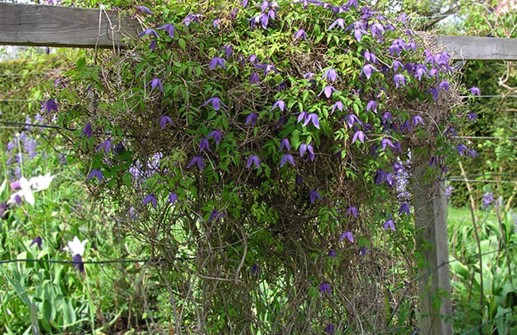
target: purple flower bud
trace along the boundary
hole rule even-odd
[[[305,31],[303,30],[305,29],[299,29],[294,35],[294,39],[296,40],[303,39],[307,39],[307,35]]]
[[[335,325],[331,323],[327,324],[324,330],[325,334],[328,335],[335,335]]]
[[[324,79],[330,82],[335,82],[338,78],[337,72],[335,69],[331,68],[325,71],[322,77]]]
[[[474,86],[470,88],[470,92],[473,96],[474,95],[480,96],[481,94],[480,89],[477,87]]]
[[[245,122],[245,125],[251,125],[252,127],[255,126],[255,125],[257,121],[257,115],[256,113],[252,113],[248,115]]]
[[[233,53],[233,49],[231,45],[227,44],[224,45],[225,54],[226,58],[230,58]]]
[[[29,247],[33,247],[31,246],[35,245],[39,248],[38,249],[42,250],[42,238],[39,236],[38,236],[34,238],[31,242],[29,246]]]
[[[92,126],[90,122],[88,122],[83,129],[82,133],[87,137],[90,138],[92,137],[93,131]]]
[[[75,254],[72,258],[72,263],[75,269],[77,269],[80,273],[84,273],[85,271],[84,264],[82,260],[82,258],[80,254]]]
[[[344,104],[340,101],[336,101],[332,107],[331,109],[331,113],[334,113],[337,108],[340,112],[341,111],[344,109]]]
[[[328,256],[331,257],[337,257],[337,255],[336,251],[332,250],[331,249],[328,253]]]
[[[171,124],[172,126],[173,122],[172,120],[169,116],[165,115],[162,115],[160,118],[159,123],[161,130],[166,129],[164,128],[168,125],[166,124]]]
[[[210,151],[209,144],[209,142],[207,138],[202,138],[199,145],[199,151],[201,152]]]
[[[383,227],[385,230],[390,229],[393,231],[396,231],[394,222],[390,217],[388,220],[387,219],[383,225]]]
[[[316,189],[314,189],[309,192],[310,203],[312,204],[317,200],[321,200],[321,197],[319,193]]]
[[[221,141],[223,136],[222,137],[222,132],[219,130],[212,130],[207,137],[208,138],[214,138],[216,145],[219,145]]]
[[[211,104],[215,111],[216,109],[216,111],[220,110],[221,106],[223,107],[227,107],[226,106],[218,97],[213,97],[204,102],[206,103],[200,106],[203,107],[209,104]]]
[[[251,270],[251,274],[256,277],[259,275],[260,271],[260,268],[256,263],[252,265]]]
[[[56,101],[53,99],[48,99],[47,101],[42,104],[41,110],[46,112],[49,113],[53,111],[56,112],[58,112],[58,107]]]
[[[137,35],[140,37],[144,36],[145,35],[149,35],[153,37],[158,37],[156,30],[150,28],[146,29]]]

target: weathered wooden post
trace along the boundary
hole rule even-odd
[[[452,311],[450,275],[448,261],[447,212],[447,207],[444,181],[438,181],[429,174],[428,164],[423,163],[416,167],[413,177],[413,190],[415,210],[415,223],[417,231],[416,242],[417,249],[423,257],[419,270],[420,328],[420,334],[431,335],[452,335]]]

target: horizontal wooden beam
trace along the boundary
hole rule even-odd
[[[462,36],[437,36],[436,39],[438,47],[443,49],[452,55],[453,59],[462,60],[517,60],[517,38],[511,38],[478,37]]]
[[[0,45],[39,46],[57,47],[100,48],[110,48],[114,46],[122,46],[126,37],[135,37],[139,26],[136,20],[113,11],[87,9],[40,5],[0,3]]]

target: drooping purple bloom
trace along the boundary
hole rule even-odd
[[[200,140],[199,147],[199,151],[201,152],[210,151],[209,142],[207,138],[204,138]]]
[[[106,140],[99,144],[96,149],[97,151],[104,150],[105,154],[108,154],[111,149],[112,143],[111,139],[106,139]]]
[[[280,166],[281,167],[282,167],[287,163],[294,167],[295,165],[294,159],[292,155],[290,154],[284,154],[281,159]]]
[[[309,159],[312,161],[314,161],[315,157],[313,146],[310,144],[308,144],[302,143],[299,148],[300,156],[303,157],[307,151],[309,154]]]
[[[224,69],[226,69],[225,61],[226,62],[223,58],[217,57],[213,57],[210,62],[209,65],[209,69],[212,70],[213,70],[218,66],[222,67]]]
[[[427,69],[424,65],[420,64],[418,64],[415,69],[414,74],[415,78],[417,78],[420,82],[423,76],[427,74]]]
[[[324,79],[330,82],[335,82],[338,78],[337,72],[335,69],[331,68],[325,71],[322,77]]]
[[[304,29],[299,29],[294,35],[294,39],[296,40],[301,39],[307,39],[307,35]]]
[[[374,100],[370,100],[367,105],[366,110],[368,111],[372,110],[373,112],[377,113],[377,109],[378,105],[376,101]]]
[[[399,209],[399,215],[405,214],[410,215],[410,206],[407,202],[403,202],[405,203],[402,203]]]
[[[337,254],[335,250],[331,250],[328,252],[328,256],[331,257],[337,257]]]
[[[344,109],[344,104],[340,101],[338,101],[340,100],[336,101],[333,105],[331,109],[331,113],[334,113],[337,108],[338,110],[341,111]]]
[[[142,5],[140,6],[136,6],[137,11],[143,14],[146,14],[150,15],[154,14],[152,12],[148,7]]]
[[[159,120],[159,123],[161,130],[166,129],[164,128],[168,125],[166,124],[171,124],[172,126],[173,122],[172,120],[169,116],[165,115],[162,115]]]
[[[329,325],[328,323],[324,329],[325,334],[328,335],[335,335],[335,325],[333,323],[329,323]]]
[[[362,37],[362,36],[367,34],[367,32],[364,28],[364,27],[363,23],[356,21],[350,26],[349,27],[349,28],[353,27],[354,33],[354,37],[359,43]]]
[[[390,229],[393,231],[396,231],[395,226],[393,219],[389,218],[387,218],[389,219],[384,222],[383,227],[385,230]]]
[[[359,252],[359,253],[361,256],[365,256],[367,252],[367,248],[363,246],[364,247],[360,247]]]
[[[494,197],[492,192],[488,192],[484,193],[482,201],[483,203],[483,208],[485,209],[489,207],[494,201]]]
[[[86,137],[91,138],[93,134],[93,131],[92,126],[90,122],[88,122],[83,129],[82,133],[86,136]]]
[[[42,111],[46,111],[48,113],[53,112],[51,111],[58,112],[58,107],[56,101],[53,99],[49,99],[43,103],[42,106]]]
[[[319,129],[320,127],[318,115],[314,113],[309,113],[302,111],[299,115],[297,119],[297,121],[298,123],[302,121],[303,121],[303,126],[307,126],[310,123],[312,123],[315,127]]]
[[[225,44],[224,47],[225,54],[226,58],[230,58],[233,53],[233,49],[231,45],[227,44]]]
[[[419,115],[415,115],[413,118],[413,126],[415,126],[415,127],[419,124],[424,125],[424,123],[423,118]]]
[[[157,199],[153,194],[149,194],[145,196],[142,202],[143,205],[145,206],[150,203],[151,203],[154,208],[158,207],[157,206]]]
[[[155,77],[151,81],[147,83],[148,84],[146,85],[151,87],[151,91],[155,90],[157,87],[163,94],[164,90],[163,87],[162,82],[160,79]]]
[[[468,120],[471,121],[475,121],[477,118],[477,114],[475,113],[469,113],[468,116]]]
[[[305,73],[303,77],[305,79],[312,80],[314,78],[315,74],[311,72],[307,72],[309,73]]]
[[[330,30],[336,27],[337,26],[341,28],[341,29],[345,29],[345,20],[342,18],[338,18],[329,26],[328,30]]]
[[[319,290],[322,295],[327,294],[331,295],[332,293],[330,284],[328,282],[324,281],[325,282],[320,283],[319,288]]]
[[[200,156],[194,156],[191,160],[187,166],[187,169],[189,169],[193,167],[195,165],[201,171],[203,171],[204,167],[204,161],[202,157]]]
[[[31,242],[29,246],[29,247],[33,247],[31,246],[35,245],[39,248],[38,249],[42,250],[42,238],[39,236],[38,236],[34,238]]]
[[[257,72],[252,72],[250,76],[249,80],[251,84],[256,84],[260,82],[260,78]]]
[[[480,89],[477,87],[474,86],[470,88],[470,92],[473,96],[474,95],[480,96],[481,94]]]
[[[252,112],[254,113],[249,114],[246,119],[245,124],[246,125],[255,126],[255,125],[257,121],[257,113],[256,113]]]
[[[84,273],[85,271],[84,264],[82,260],[82,256],[79,254],[74,254],[72,258],[72,263],[75,269],[77,269],[80,273]]]
[[[214,138],[216,145],[219,145],[221,141],[223,136],[222,137],[222,132],[219,130],[214,130],[210,132],[207,137],[210,138]]]
[[[255,263],[254,263],[251,268],[251,274],[256,277],[259,275],[260,271],[260,267]]]
[[[329,99],[336,90],[333,86],[329,85],[328,85],[318,94],[320,95],[324,94]]]
[[[149,28],[147,29],[146,29],[137,35],[140,37],[141,37],[145,35],[149,35],[153,37],[158,37],[158,34],[155,29]]]
[[[394,148],[396,148],[395,147],[392,142],[389,138],[386,137],[381,140],[381,146],[382,150],[386,150],[387,147]]]
[[[285,102],[282,100],[277,100],[273,105],[271,111],[272,111],[276,108],[280,109],[283,112],[285,109]]]
[[[357,207],[351,206],[347,209],[347,215],[352,216],[356,218],[357,218],[358,214],[358,210]]]
[[[154,39],[150,42],[149,47],[149,48],[152,52],[153,51],[155,50],[157,45],[157,41]]]
[[[374,71],[378,71],[373,65],[369,64],[365,64],[360,73],[365,75],[367,79],[370,79]]]
[[[395,72],[399,71],[398,70],[398,69],[403,68],[403,64],[398,60],[394,60],[392,64],[392,67]]]
[[[450,198],[452,194],[452,192],[454,189],[454,187],[450,185],[447,185],[445,188],[445,194],[446,198]]]
[[[227,107],[226,106],[218,97],[213,97],[204,102],[206,103],[200,106],[203,107],[209,104],[211,104],[215,111],[216,109],[216,111],[220,110],[221,106],[223,107]]]
[[[377,59],[374,53],[373,53],[368,50],[366,50],[363,55],[364,59],[369,62],[372,63],[376,63],[377,61]]]
[[[166,24],[164,25],[159,27],[156,29],[163,30],[168,33],[171,38],[174,38],[175,32],[175,26],[172,24]]]
[[[242,8],[243,7],[247,7],[248,3],[248,0],[242,0],[241,3]]]
[[[248,158],[246,168],[249,169],[253,166],[252,165],[256,168],[259,168],[260,164],[260,160],[258,156],[254,155],[252,155]]]
[[[402,74],[395,74],[393,79],[395,83],[396,88],[399,88],[401,86],[405,86],[406,82],[406,79],[404,75]]]
[[[223,217],[223,213],[219,212],[218,210],[214,209],[210,214],[208,220],[208,222],[215,222],[219,220],[219,219]]]
[[[200,21],[200,14],[188,14],[183,20],[183,24],[186,26],[188,26],[193,22],[199,23]]]
[[[314,189],[310,191],[309,194],[310,203],[312,204],[317,200],[321,200],[321,196],[317,190],[318,189]]]
[[[168,200],[171,205],[174,205],[178,199],[178,195],[174,192],[171,192],[168,197]]]
[[[438,86],[439,89],[442,89],[446,91],[449,91],[450,87],[450,85],[448,81],[447,80],[443,80],[443,82],[442,80]]]
[[[463,156],[468,149],[468,147],[467,146],[463,144],[459,144],[456,148],[460,156]]]
[[[377,22],[370,26],[370,30],[373,36],[378,40],[382,40],[383,36],[384,32],[385,34],[385,29],[383,25],[379,22]]]
[[[303,177],[301,175],[297,174],[296,173],[295,180],[295,184],[297,187],[301,187],[303,184]]]
[[[362,143],[364,143],[366,136],[363,131],[359,130],[357,130],[354,134],[352,139],[352,143],[354,143],[358,140]]]
[[[347,239],[350,243],[354,243],[354,238],[352,232],[348,231],[347,231],[342,234],[341,235],[339,239],[340,242],[344,240],[345,239]]]
[[[285,138],[281,140],[279,151],[280,151],[284,150],[289,151],[291,150],[291,146],[288,138]]]
[[[103,179],[104,178],[102,173],[101,171],[97,169],[92,169],[94,170],[91,170],[87,177],[86,181],[89,181],[94,178],[97,178],[98,182],[101,182]]]

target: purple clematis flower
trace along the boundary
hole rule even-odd
[[[174,38],[175,32],[175,26],[172,24],[166,24],[164,25],[159,27],[156,29],[163,30],[168,33],[171,38]]]
[[[387,147],[394,148],[396,148],[390,139],[385,137],[381,141],[381,146],[382,150],[386,150]]]
[[[203,107],[209,104],[211,104],[214,109],[215,110],[217,111],[221,109],[221,105],[222,107],[226,107],[226,105],[217,97],[213,97],[204,102],[206,103],[200,106]]]
[[[404,75],[402,74],[395,74],[393,79],[394,79],[395,84],[396,88],[399,88],[401,86],[405,86],[406,82],[406,79]]]
[[[199,23],[201,15],[199,14],[188,14],[183,20],[183,24],[186,26],[188,26],[193,22]]]
[[[389,218],[388,221],[387,219],[383,225],[383,227],[385,230],[390,229],[393,231],[396,231],[395,226],[393,219]]]
[[[470,92],[473,96],[474,95],[480,96],[481,94],[480,89],[477,87],[474,86],[470,88]]]
[[[358,210],[357,207],[352,206],[351,205],[348,209],[346,214],[350,216],[352,216],[356,218],[357,218],[358,214]]]
[[[310,203],[312,204],[317,200],[321,200],[321,196],[317,190],[318,189],[314,189],[310,191],[309,194]]]
[[[439,89],[442,89],[446,91],[449,91],[450,87],[450,85],[448,81],[447,80],[443,80],[443,82],[442,80],[438,86]]]
[[[178,199],[178,195],[174,192],[171,192],[168,197],[168,200],[171,205],[174,205]]]
[[[97,169],[93,169],[88,175],[86,181],[89,181],[94,178],[97,178],[98,182],[101,182],[103,179],[104,178],[102,173],[101,171]]]
[[[155,50],[157,45],[157,41],[153,39],[150,43],[149,45],[149,49],[152,51],[154,51]]]
[[[348,231],[346,231],[340,236],[339,241],[344,241],[342,240],[347,239],[350,243],[354,243],[354,238],[352,232]]]
[[[210,151],[209,144],[209,142],[207,138],[202,138],[199,145],[199,151],[201,152]]]
[[[249,169],[253,166],[252,165],[256,168],[259,168],[260,164],[260,160],[258,156],[254,155],[252,155],[248,158],[246,168]]]
[[[315,157],[313,146],[310,144],[308,144],[302,143],[299,148],[301,158],[302,157],[303,157],[307,151],[309,154],[309,159],[312,161],[314,161]]]
[[[335,250],[331,250],[328,252],[328,256],[331,257],[337,257],[337,254]]]
[[[219,130],[214,130],[210,132],[207,137],[210,138],[214,138],[216,145],[219,145],[221,141],[223,136],[222,137],[222,132]]]
[[[112,143],[111,139],[107,139],[97,146],[96,151],[104,150],[106,155],[107,154],[108,154],[111,149],[112,145]]]
[[[296,173],[295,180],[295,184],[298,188],[299,187],[303,185],[303,177],[301,175],[297,174]]]
[[[230,58],[233,53],[233,49],[231,45],[227,44],[225,44],[224,47],[225,54],[226,58]]]
[[[482,199],[483,204],[483,208],[485,209],[489,207],[494,201],[494,197],[492,192],[485,192]]]
[[[213,57],[210,62],[209,65],[209,69],[212,70],[213,70],[218,66],[222,67],[224,69],[226,69],[225,61],[226,62],[223,58],[217,57]]]
[[[285,138],[281,140],[279,151],[280,151],[284,150],[289,151],[291,150],[291,146],[289,140],[290,139]]]
[[[299,29],[294,35],[294,39],[296,40],[303,39],[307,39],[307,35],[304,29]]]
[[[202,157],[200,156],[194,156],[191,160],[187,166],[187,169],[191,169],[195,164],[199,170],[202,171],[203,171],[204,167],[204,161]]]
[[[257,115],[256,113],[252,113],[248,115],[245,122],[245,125],[251,125],[252,127],[255,126],[255,125],[257,121]]]
[[[149,35],[153,37],[158,37],[158,34],[155,29],[150,28],[146,29],[137,35],[140,37],[147,35]]]
[[[372,110],[375,113],[377,113],[377,109],[378,105],[376,101],[374,100],[370,100],[367,105],[366,110],[368,111]]]
[[[366,50],[363,55],[364,59],[369,62],[372,63],[376,63],[377,61],[377,59],[374,53],[373,53],[368,50]]]
[[[378,71],[373,65],[369,64],[365,64],[360,73],[365,75],[367,79],[370,79],[373,73],[374,72]]]
[[[46,102],[42,103],[41,111],[47,111],[45,112],[49,113],[53,111],[58,112],[58,107],[56,101],[53,99],[48,99]]]
[[[326,80],[330,82],[335,82],[338,78],[337,72],[335,69],[331,68],[325,71],[322,77],[325,81]]]
[[[405,213],[405,214],[410,215],[410,205],[406,202],[402,204],[399,209],[399,215],[401,215]]]
[[[338,110],[341,111],[344,109],[344,104],[340,101],[336,101],[338,102],[335,102],[331,109],[331,113],[334,113],[337,108]]]
[[[342,18],[338,18],[329,26],[328,30],[330,30],[336,27],[336,26],[342,28],[340,29],[345,29],[345,20]]]
[[[335,335],[335,325],[333,323],[329,323],[329,325],[328,323],[324,329],[325,334],[328,335]]]
[[[468,147],[467,146],[463,144],[459,144],[456,148],[460,156],[462,156],[468,151]]]
[[[415,127],[419,124],[424,125],[424,123],[423,118],[419,115],[417,115],[413,117],[413,126],[415,126]]]
[[[35,245],[39,248],[38,249],[42,250],[42,238],[39,236],[38,236],[34,238],[31,242],[29,246],[29,247],[33,247],[31,246]]]
[[[251,274],[256,277],[259,275],[260,271],[260,268],[256,263],[252,265],[251,270]]]
[[[219,220],[219,219],[223,217],[223,213],[220,213],[218,210],[214,209],[210,214],[208,220],[208,222],[215,222]]]
[[[276,108],[280,109],[282,112],[284,111],[286,106],[284,101],[282,100],[277,100],[273,105],[271,111],[272,111]]]
[[[149,83],[148,81],[147,86],[151,86],[151,91],[155,90],[157,87],[163,94],[164,90],[163,88],[162,81],[158,78],[153,78]]]
[[[82,260],[82,256],[79,254],[74,254],[72,258],[72,263],[75,269],[79,271],[80,273],[84,273],[85,271],[84,264]]]
[[[318,94],[320,95],[324,94],[329,99],[336,90],[333,86],[328,85]]]
[[[252,72],[254,73],[251,73],[249,80],[251,84],[256,84],[260,82],[260,78],[257,72]]]
[[[329,283],[325,281],[319,284],[319,290],[322,295],[327,294],[332,294],[331,287]]]
[[[302,111],[299,115],[297,121],[298,123],[302,121],[304,121],[303,124],[303,126],[307,126],[310,122],[317,128],[319,129],[320,127],[318,115],[314,113],[309,113]]]
[[[166,124],[171,124],[172,126],[173,122],[172,120],[169,116],[165,115],[162,115],[159,120],[159,123],[161,130],[166,129],[164,128],[168,125]]]
[[[287,163],[294,167],[295,165],[294,159],[292,155],[290,154],[284,154],[281,159],[280,167],[282,167]]]
[[[144,6],[136,6],[137,11],[143,14],[153,15],[151,14],[153,14],[151,10],[148,7]]]
[[[93,131],[92,126],[90,122],[88,122],[83,129],[82,133],[86,136],[86,137],[91,138],[93,134]]]
[[[364,143],[365,139],[367,138],[363,131],[359,130],[357,130],[354,134],[352,139],[352,143],[354,143],[358,140],[362,143]]]
[[[145,206],[151,203],[154,208],[158,207],[157,206],[157,198],[152,194],[148,194],[150,195],[145,196],[142,203]]]

